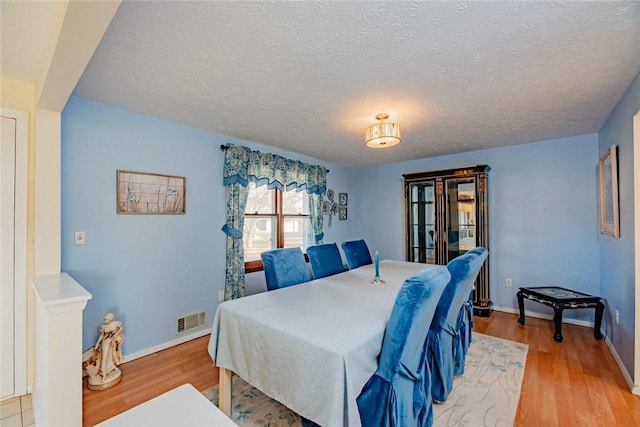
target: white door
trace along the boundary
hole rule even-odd
[[[6,114],[9,110],[3,110],[0,125],[0,306],[0,399],[26,393],[26,303],[26,179],[27,175],[26,148],[26,113]]]
[[[1,307],[1,317],[0,340],[1,346],[0,365],[1,369],[0,392],[0,399],[14,394],[14,376],[15,372],[14,365],[14,335],[15,331],[13,318],[14,314],[14,290],[15,286],[14,273],[14,222],[15,212],[14,208],[15,170],[15,119],[2,117],[1,127],[0,170],[0,187],[1,191],[0,212],[0,269],[1,291],[0,295]]]

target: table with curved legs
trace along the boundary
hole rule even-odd
[[[563,337],[561,331],[563,310],[567,309],[586,308],[595,308],[594,337],[598,340],[604,338],[600,330],[604,311],[604,305],[599,297],[560,287],[554,286],[547,287],[521,287],[517,294],[520,315],[518,321],[523,326],[525,322],[524,298],[538,302],[551,307],[554,309],[554,321],[555,327],[554,340],[557,342],[563,342]]]

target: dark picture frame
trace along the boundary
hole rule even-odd
[[[343,220],[347,220],[348,218],[348,216],[347,207],[342,206],[338,208],[338,219],[342,221]]]

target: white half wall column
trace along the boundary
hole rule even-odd
[[[34,415],[36,426],[55,426],[82,427],[82,312],[92,295],[70,276],[66,272],[32,277],[31,281],[34,292],[34,348],[35,352],[34,371],[34,383],[32,395]]]

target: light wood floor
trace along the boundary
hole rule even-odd
[[[527,317],[525,327],[517,324],[517,315],[495,312],[488,318],[475,318],[475,331],[528,344],[529,346],[522,391],[515,426],[631,426],[640,426],[640,396],[631,394],[605,342],[594,340],[592,328],[563,324],[564,343],[556,343],[553,339],[553,321]],[[218,383],[218,370],[213,366],[206,349],[209,336],[204,337],[121,365],[123,377],[121,383],[106,391],[83,391],[83,426],[90,426],[187,382],[201,391]]]

